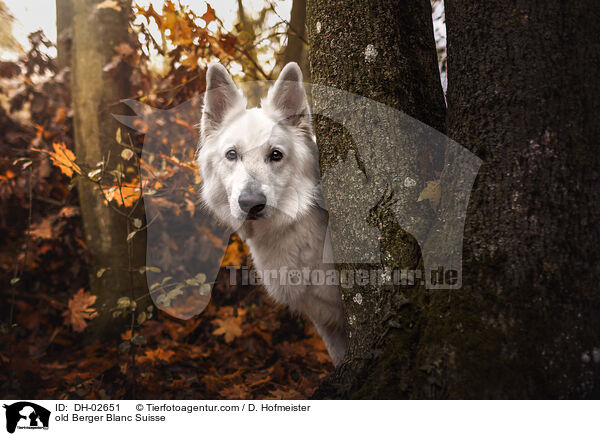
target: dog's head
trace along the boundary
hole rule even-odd
[[[297,64],[289,63],[283,70],[259,108],[246,109],[246,101],[223,66],[219,64],[212,64],[207,71],[207,85],[201,121],[201,141],[197,156],[203,182],[202,199],[211,211],[221,220],[236,230],[247,220],[266,223],[270,226],[277,226],[292,222],[308,211],[315,202],[315,190],[319,176],[316,146],[312,138],[312,129],[310,111],[302,82],[302,74]]]

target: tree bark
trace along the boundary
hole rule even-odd
[[[332,87],[363,96],[403,112],[440,131],[444,130],[445,106],[439,75],[429,0],[413,0],[406,2],[363,0],[352,2],[345,0],[309,0],[307,10],[311,71],[314,84]],[[423,286],[405,287],[392,291],[375,286],[354,286],[350,289],[341,287],[349,337],[349,350],[343,363],[316,393],[316,398],[390,398],[403,396],[399,384],[408,382],[398,378],[402,375],[398,370],[411,359],[409,345],[415,340],[416,330],[412,327],[425,293]],[[381,131],[356,124],[351,113],[342,126],[324,117],[316,116],[315,131],[320,152],[321,170],[325,177],[341,158],[346,160],[353,152],[358,159],[361,154],[348,133],[368,129],[374,142],[389,144],[389,138],[381,137]],[[422,268],[422,259],[416,240],[396,223],[390,210],[382,209],[377,213],[382,232],[381,251],[387,250],[390,258],[376,268]],[[355,110],[343,107],[345,102],[322,91],[316,86],[312,93],[314,112],[319,114],[337,111],[341,113]],[[407,195],[414,196],[426,180],[418,171],[420,157],[415,153],[403,157],[399,164],[416,183]],[[330,214],[339,215],[352,201],[340,201],[335,193],[325,192]],[[363,171],[378,190],[386,181],[375,167]],[[353,241],[348,238],[340,237],[333,230],[334,252],[342,246],[352,252]],[[373,265],[337,265],[342,268],[373,269]],[[384,155],[378,157],[380,163],[386,159]],[[390,325],[401,326],[390,331]],[[356,232],[364,233],[362,226]]]
[[[441,385],[440,396],[455,398],[587,398],[600,396],[600,298],[597,282],[600,275],[600,188],[598,142],[600,127],[596,119],[600,108],[600,83],[596,75],[600,59],[600,16],[592,1],[559,3],[546,1],[520,5],[506,0],[490,3],[446,1],[449,75],[447,134],[484,160],[472,194],[465,229],[463,288],[450,296],[434,293],[420,347],[424,362],[441,361],[435,381]]]
[[[483,160],[470,200],[464,235],[462,289],[449,291],[435,290],[420,298],[418,293],[408,294],[409,304],[395,313],[411,320],[385,335],[370,357],[351,348],[347,361],[317,393],[317,397],[384,398],[598,398],[600,394],[600,298],[597,282],[600,275],[600,158],[598,153],[600,84],[595,74],[600,64],[600,17],[591,0],[574,3],[539,2],[525,5],[506,0],[490,3],[446,0],[446,15],[448,34],[448,99],[447,135]],[[311,56],[314,76],[336,82],[340,72],[322,64],[331,53],[316,41]],[[333,144],[332,129],[317,128],[317,136],[326,164]],[[442,186],[457,172],[442,172]],[[450,200],[442,195],[440,209],[448,208]],[[435,225],[432,232],[445,230],[443,221]],[[309,7],[309,15],[319,14],[318,8]],[[356,305],[346,304],[346,310],[356,311]],[[417,58],[405,60],[414,64]]]
[[[123,165],[120,155],[123,148],[115,142],[116,132],[120,125],[113,117],[112,113],[129,114],[119,100],[129,97],[129,68],[123,64],[118,71],[103,72],[104,67],[116,53],[114,48],[122,43],[133,44],[128,31],[129,25],[130,1],[120,0],[117,8],[97,8],[102,0],[83,0],[74,2],[74,22],[72,94],[74,113],[75,147],[77,160],[92,167],[104,159],[109,162],[107,171],[114,169],[120,161]],[[130,296],[132,286],[140,296],[145,289],[145,279],[137,271],[130,275],[130,267],[135,270],[144,264],[145,239],[141,233],[133,238],[132,253],[128,254],[127,233],[127,218],[105,205],[103,196],[92,183],[80,179],[78,191],[87,246],[94,258],[94,267],[91,273],[91,291],[98,296],[96,303],[100,316],[92,322],[91,328],[95,341],[110,338],[119,325],[113,321],[111,311],[119,297]],[[143,218],[143,209],[138,207],[136,217]],[[98,270],[106,270],[101,276]]]
[[[72,38],[73,16],[73,7],[72,0],[56,0],[56,12],[57,34],[57,65],[59,71],[67,67],[71,67],[71,52]]]

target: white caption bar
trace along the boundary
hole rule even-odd
[[[255,435],[314,435],[369,435],[375,433],[401,435],[480,435],[535,434],[556,435],[598,433],[598,401],[334,401],[255,401],[251,400],[229,401],[156,401],[152,400],[108,401],[24,401],[4,401],[0,434],[33,435],[129,435],[201,434],[218,432],[226,434]]]

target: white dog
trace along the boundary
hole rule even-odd
[[[268,293],[276,302],[287,305],[290,309],[304,313],[312,321],[323,340],[335,365],[339,364],[346,351],[346,338],[341,302],[337,285],[316,284],[297,277],[292,280],[288,274],[311,271],[330,271],[331,265],[324,261],[324,252],[331,250],[327,229],[327,214],[318,204],[323,204],[319,181],[318,151],[313,138],[311,114],[302,82],[302,74],[297,64],[289,63],[285,67],[259,108],[246,109],[246,101],[223,66],[219,64],[210,65],[207,74],[207,85],[201,123],[201,139],[197,157],[203,181],[202,198],[206,206],[219,220],[232,228],[249,246],[254,265]],[[271,272],[277,272],[276,280],[268,280]]]

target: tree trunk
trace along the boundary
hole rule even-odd
[[[71,67],[71,53],[72,37],[73,15],[73,7],[72,0],[56,0],[56,12],[57,34],[57,65],[59,71],[67,67]]]
[[[382,339],[373,356],[350,349],[349,361],[317,392],[319,397],[408,398],[598,398],[600,394],[600,296],[597,283],[600,271],[600,158],[598,153],[600,85],[595,75],[600,61],[599,35],[600,17],[591,0],[575,3],[552,3],[518,6],[507,0],[492,3],[447,1],[446,8],[448,35],[448,104],[447,135],[484,160],[471,195],[464,233],[462,289],[449,291],[435,290],[425,296],[409,295],[409,308],[400,313],[410,324],[402,323]],[[313,50],[313,74],[337,79],[337,71],[322,68],[318,43]],[[332,133],[321,128],[316,130],[322,152],[331,153]],[[442,186],[458,173],[445,171],[442,175]],[[438,222],[431,233],[444,232],[446,224]],[[442,195],[440,209],[448,209],[450,200]],[[356,305],[346,304],[346,310],[356,311]],[[366,356],[364,364],[355,363],[358,357]]]
[[[308,55],[305,42],[306,12],[306,0],[293,0],[288,30],[287,31],[287,44],[284,51],[284,64],[291,62],[296,62],[300,67],[302,71],[304,81],[310,81],[310,69],[308,63]]]
[[[583,398],[600,396],[600,293],[597,288],[600,269],[600,188],[598,142],[600,127],[597,121],[600,105],[600,83],[596,75],[600,61],[600,19],[595,2],[538,2],[517,7],[514,2],[505,0],[486,4],[474,1],[446,1],[449,74],[447,134],[484,160],[472,194],[465,229],[463,267],[463,288],[450,297],[441,293],[434,294],[420,345],[424,365],[437,359],[443,363],[434,383],[442,385],[441,395],[453,398]],[[416,384],[414,394],[420,395]]]
[[[309,0],[307,8],[311,71],[314,85],[312,95],[315,114],[349,113],[342,125],[322,116],[316,116],[315,131],[320,152],[320,166],[325,178],[339,161],[354,154],[358,167],[370,185],[364,191],[382,192],[387,181],[382,166],[365,164],[360,160],[381,162],[389,161],[384,148],[369,154],[359,150],[349,134],[368,130],[369,142],[386,144],[391,154],[390,141],[380,129],[372,129],[354,118],[354,113],[366,110],[359,104],[356,108],[344,106],[354,98],[344,99],[319,87],[328,86],[363,96],[403,112],[440,131],[444,129],[445,107],[437,63],[430,4],[428,0],[413,0],[406,2],[363,0],[352,2],[345,0]],[[412,324],[417,315],[425,291],[422,285],[389,291],[376,286],[354,284],[351,289],[341,288],[349,338],[349,350],[343,363],[315,394],[317,398],[359,397],[368,398],[401,396],[399,373],[394,369],[410,361],[409,347],[417,333]],[[383,256],[381,265],[344,264],[337,267],[344,269],[402,268],[417,269],[422,267],[421,254],[416,240],[396,223],[390,209],[380,208],[377,215],[382,237],[381,251],[387,251],[388,257]],[[427,178],[424,172],[418,172],[420,165],[418,152],[400,157],[398,165],[403,173],[409,174],[414,186],[399,194],[401,203],[412,197],[415,201]],[[355,211],[345,211],[351,204],[360,209],[359,192],[348,200],[337,192],[324,191],[331,216],[358,215]],[[334,251],[352,252],[355,242],[350,235],[345,235],[348,225],[332,229]],[[357,236],[367,231],[364,222],[355,221]],[[392,359],[381,353],[385,350],[397,350]],[[364,379],[369,379],[369,385],[363,385]],[[390,325],[403,327],[390,330]]]
[[[123,0],[119,1],[118,8],[97,8],[102,0],[83,0],[74,2],[74,22],[72,94],[74,113],[76,159],[94,168],[99,161],[110,159],[107,170],[115,169],[119,162],[123,163],[120,156],[122,148],[116,141],[116,130],[121,127],[112,114],[129,114],[119,101],[128,97],[129,84],[128,67],[121,64],[118,71],[103,72],[104,67],[116,53],[114,48],[122,43],[133,44],[128,32],[129,24],[130,2]],[[143,292],[145,283],[142,274],[136,272],[130,275],[129,267],[136,269],[144,264],[145,240],[141,233],[134,236],[131,257],[127,245],[128,219],[105,205],[103,197],[93,184],[81,180],[78,184],[79,197],[87,245],[94,259],[94,268],[91,272],[91,291],[98,296],[96,306],[101,314],[91,325],[96,340],[110,337],[119,326],[113,321],[111,311],[119,297],[125,296],[129,297],[133,286],[139,293]],[[138,207],[136,217],[143,218],[143,209]]]

